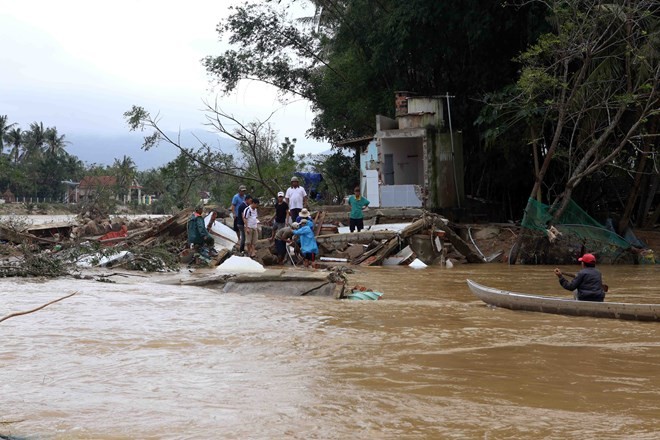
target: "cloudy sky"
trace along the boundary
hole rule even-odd
[[[34,121],[43,122],[45,126],[56,126],[59,132],[68,135],[106,135],[125,134],[128,130],[122,115],[134,104],[142,106],[154,114],[160,112],[162,125],[167,130],[190,129],[204,131],[203,99],[214,101],[217,95],[200,61],[204,56],[220,54],[224,47],[215,30],[217,23],[229,13],[228,8],[239,0],[193,0],[188,2],[144,0],[88,1],[60,0],[0,0],[0,113],[25,129]],[[274,110],[279,109],[271,120],[281,136],[297,137],[297,153],[317,152],[328,149],[328,145],[305,139],[304,135],[314,116],[306,102],[299,101],[284,107],[278,102],[275,91],[259,83],[251,82],[242,85],[239,90],[228,97],[219,96],[221,107],[245,121],[267,118]]]

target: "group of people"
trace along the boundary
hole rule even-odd
[[[272,224],[273,230],[270,239],[274,241],[279,264],[285,264],[288,255],[293,263],[293,257],[289,254],[288,246],[295,243],[295,237],[305,267],[313,266],[318,252],[318,247],[314,231],[314,225],[307,207],[308,196],[298,177],[291,177],[291,185],[286,192],[278,192],[274,216],[268,221]],[[259,199],[246,194],[247,189],[245,185],[240,185],[237,193],[233,196],[230,209],[233,216],[233,227],[239,240],[239,253],[254,258],[256,254],[256,243],[259,237],[258,231],[260,222],[258,213]],[[204,258],[208,258],[213,247],[213,239],[204,223],[202,215],[203,206],[199,205],[188,221],[188,239],[190,246],[195,248]],[[364,228],[363,213],[370,201],[360,195],[360,188],[356,187],[348,202],[351,208],[349,226],[351,232],[360,231]]]
[[[279,265],[284,264],[288,255],[293,263],[293,259],[288,250],[288,246],[294,242],[294,238],[298,237],[300,252],[303,258],[304,267],[313,266],[318,252],[318,247],[309,210],[305,206],[307,202],[307,194],[304,188],[300,186],[298,177],[294,176],[291,180],[291,186],[286,193],[278,191],[274,214],[271,219],[273,230],[270,239],[274,241]],[[239,253],[244,254],[247,246],[247,254],[251,257],[255,257],[259,223],[258,214],[259,200],[246,193],[246,187],[241,185],[231,201],[231,210],[234,216],[234,228],[239,238]],[[567,281],[560,269],[556,268],[554,272],[563,288],[575,292],[575,300],[602,302],[606,296],[601,274],[595,267],[597,261],[593,254],[587,253],[577,260],[582,264],[582,270],[577,273],[572,281]],[[203,258],[208,259],[216,254],[213,248],[214,240],[204,222],[203,205],[198,205],[188,221],[188,243]],[[356,187],[348,200],[351,209],[349,219],[349,232],[360,231],[364,228],[363,212],[370,202],[361,195],[360,188]]]
[[[291,185],[286,192],[278,192],[274,215],[270,220],[274,229],[270,238],[275,243],[279,264],[284,264],[289,253],[287,246],[293,242],[294,237],[299,236],[300,249],[305,267],[313,266],[318,250],[309,211],[306,207],[308,197],[306,191],[300,184],[299,178],[295,176],[291,180]],[[246,193],[247,188],[242,184],[232,199],[231,206],[231,211],[234,217],[234,227],[239,239],[239,252],[253,257],[257,254],[255,248],[258,237],[258,226],[260,222],[258,218],[258,212],[259,200]]]

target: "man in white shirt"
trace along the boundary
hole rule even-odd
[[[245,226],[245,244],[247,248],[248,255],[253,258],[256,256],[256,243],[258,239],[258,227],[259,223],[258,216],[258,209],[259,201],[257,198],[253,198],[250,205],[243,212],[243,217]]]
[[[295,176],[291,178],[291,187],[286,190],[285,200],[289,206],[290,218],[294,221],[298,216],[300,212],[307,204],[307,194],[304,188],[299,185],[299,178]]]

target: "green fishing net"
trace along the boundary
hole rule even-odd
[[[598,222],[571,199],[567,207],[558,220],[552,224],[564,236],[574,241],[580,241],[586,252],[594,253],[601,256],[616,257],[631,247],[631,244],[619,235]],[[524,228],[541,231],[548,231],[549,223],[553,216],[549,206],[530,198],[527,204],[522,222]]]

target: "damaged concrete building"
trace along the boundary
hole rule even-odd
[[[449,124],[445,124],[445,105],[448,101],[447,96],[415,96],[409,92],[395,92],[395,119],[380,115],[376,116],[376,136],[352,140],[342,143],[343,146],[356,148],[360,154],[361,186],[362,193],[370,200],[372,207],[419,207],[448,214],[464,205],[462,138],[461,133],[452,131],[449,112]]]

